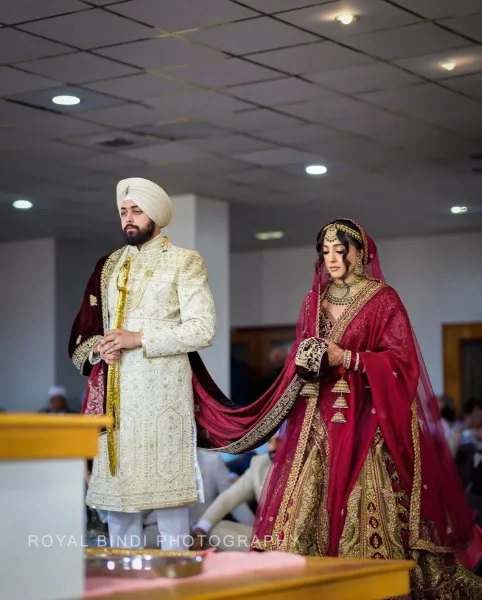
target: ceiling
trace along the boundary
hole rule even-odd
[[[357,0],[314,2],[307,0],[41,0],[3,1],[0,10],[0,209],[1,220],[0,241],[52,235],[81,239],[117,235],[118,225],[115,210],[115,184],[121,178],[139,176],[155,180],[172,195],[189,192],[226,201],[231,205],[232,250],[311,244],[320,226],[330,218],[347,215],[361,220],[375,237],[400,237],[482,229],[482,1],[476,0]],[[72,93],[82,98],[78,106],[60,107],[51,103],[54,95]],[[275,242],[257,242],[255,232],[282,229],[285,238]],[[305,175],[306,164],[325,164],[329,171],[319,178]],[[17,212],[10,204],[19,197],[33,200],[34,210]],[[359,15],[356,22],[345,27],[334,18],[345,12]],[[449,212],[452,205],[468,206],[468,214],[455,216]],[[439,67],[445,62],[457,63],[451,72]]]

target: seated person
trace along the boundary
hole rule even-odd
[[[190,506],[190,525],[192,529],[202,517],[206,509],[210,507],[218,496],[230,488],[233,480],[227,467],[219,453],[198,448],[197,453],[199,468],[203,482],[204,496],[204,502]],[[159,535],[155,511],[146,511],[144,519],[145,548],[156,548],[161,546],[161,540],[157,538]],[[232,517],[240,524],[247,527],[252,527],[254,520],[254,514],[245,503],[241,503],[231,511]]]
[[[198,550],[203,548],[210,544],[220,550],[241,551],[249,551],[252,533],[252,524],[236,523],[224,520],[228,514],[232,513],[241,505],[254,500],[258,503],[275,453],[279,437],[275,436],[268,443],[268,453],[254,456],[247,471],[230,487],[217,497],[213,503],[207,509],[195,525],[193,531],[194,542],[191,549]]]
[[[39,412],[43,413],[56,414],[68,414],[73,412],[70,408],[67,401],[67,393],[66,388],[59,386],[52,386],[49,390],[48,396],[49,402],[49,406]]]

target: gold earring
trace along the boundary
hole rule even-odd
[[[354,271],[355,275],[362,277],[365,275],[365,271],[361,258],[358,258]]]

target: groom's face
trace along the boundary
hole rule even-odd
[[[127,200],[123,202],[120,214],[122,228],[126,242],[130,245],[136,245],[145,243],[150,240],[155,232],[155,224],[132,200]]]

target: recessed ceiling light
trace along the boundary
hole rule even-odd
[[[455,62],[445,62],[447,63],[443,63],[440,65],[442,69],[449,71],[453,71],[456,67],[457,66]]]
[[[72,106],[76,105],[80,103],[80,98],[76,96],[70,95],[58,95],[60,96],[55,96],[52,100],[53,103],[58,105],[67,106]]]
[[[267,232],[262,232],[255,234],[255,237],[259,240],[263,241],[280,239],[284,237],[284,233],[280,231],[271,231]]]
[[[32,208],[33,207],[33,203],[28,200],[26,200],[21,199],[13,202],[14,209],[15,208],[21,210],[28,210]]]
[[[356,16],[352,14],[341,14],[336,17],[336,20],[344,25],[349,25],[353,23],[353,22],[357,20]]]
[[[327,173],[327,168],[323,165],[308,165],[305,170],[307,174],[312,175],[322,175],[326,173]]]
[[[451,212],[454,214],[462,214],[467,212],[467,207],[463,206],[454,206],[451,208]]]

